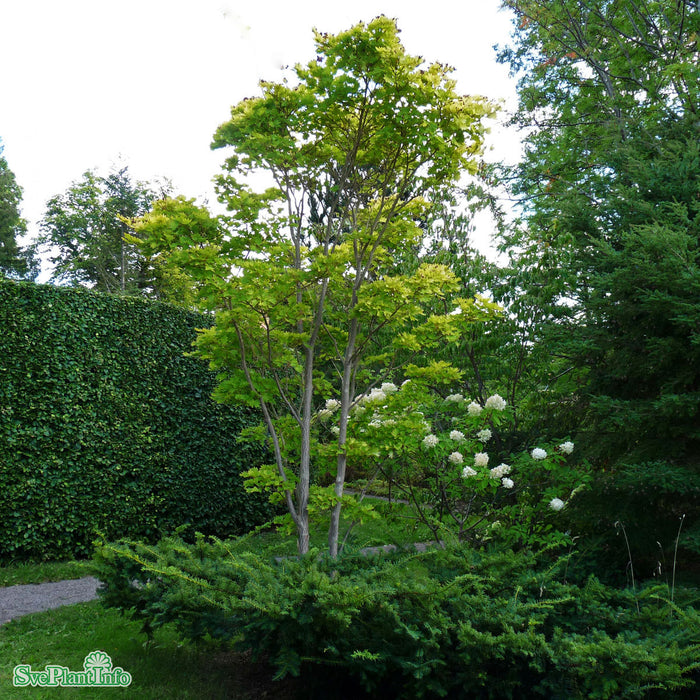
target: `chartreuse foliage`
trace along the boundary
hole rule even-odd
[[[495,108],[483,98],[459,96],[447,67],[405,54],[395,22],[383,16],[333,36],[315,33],[317,57],[306,66],[296,65],[292,82],[260,82],[262,94],[233,106],[230,119],[216,130],[213,147],[229,149],[223,173],[218,179],[219,195],[232,214],[215,219],[183,199],[158,204],[152,213],[133,223],[146,253],[189,275],[204,307],[217,310],[216,325],[200,334],[198,351],[220,375],[214,396],[221,403],[260,406],[274,458],[274,468],[248,474],[278,488],[297,529],[299,552],[308,551],[309,509],[332,509],[328,539],[330,552],[336,553],[347,460],[373,449],[368,442],[348,438],[347,420],[352,406],[374,386],[397,372],[396,347],[378,347],[377,338],[393,337],[404,352],[402,361],[416,364],[435,348],[458,339],[467,325],[493,316],[493,307],[458,298],[464,312],[460,318],[449,316],[458,278],[445,266],[426,263],[407,273],[399,263],[421,248],[425,233],[420,223],[452,195],[462,173],[476,171],[488,117]],[[328,398],[338,401],[340,409],[331,492],[310,492],[316,413]],[[432,365],[436,382],[455,377],[452,367]],[[269,182],[270,188],[257,192],[249,183]],[[310,503],[318,494],[324,502]]]
[[[236,434],[253,420],[246,410],[220,407],[208,397],[215,379],[199,361],[185,355],[195,338],[195,328],[211,322],[205,316],[134,298],[119,298],[85,291],[0,281],[0,557],[5,558],[60,558],[88,554],[97,530],[112,538],[127,536],[154,539],[182,525],[208,533],[226,535],[244,532],[269,517],[269,506],[243,491],[240,472],[262,461],[264,454],[258,447],[236,444]]]
[[[580,586],[565,582],[565,561],[546,564],[527,554],[479,552],[464,548],[387,555],[266,559],[251,552],[234,554],[229,542],[199,540],[192,546],[171,538],[152,548],[139,544],[104,545],[98,549],[97,564],[103,584],[102,603],[119,609],[142,621],[146,632],[172,621],[186,639],[217,639],[238,650],[251,649],[254,657],[268,656],[280,676],[301,674],[309,696],[347,697],[362,689],[372,697],[450,697],[643,698],[694,697],[700,647],[700,618],[687,591],[671,605],[664,587],[651,587],[636,593],[608,588],[592,577]]]

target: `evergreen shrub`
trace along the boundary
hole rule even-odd
[[[676,589],[674,604],[663,587],[616,591],[592,577],[580,586],[566,582],[564,561],[540,561],[528,552],[474,550],[465,546],[372,556],[348,555],[333,561],[315,556],[270,560],[251,552],[233,555],[230,543],[199,538],[193,546],[170,537],[152,548],[138,543],[106,544],[96,550],[103,603],[144,622],[144,632],[172,621],[186,640],[216,640],[271,662],[280,678],[289,674],[302,676],[307,697],[476,698],[686,698],[696,697],[700,651],[700,616],[691,604],[697,602],[697,592]]]
[[[201,361],[187,355],[197,330],[212,323],[205,316],[141,298],[104,295],[81,290],[0,280],[0,540],[0,560],[28,558],[45,559],[88,555],[97,531],[110,538],[131,537],[153,541],[183,525],[190,537],[197,531],[225,536],[241,533],[270,518],[269,506],[260,498],[244,491],[239,473],[260,463],[265,454],[259,446],[235,442],[240,429],[258,420],[246,409],[219,406],[209,398],[216,379]]]

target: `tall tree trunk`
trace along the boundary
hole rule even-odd
[[[122,294],[125,290],[126,264],[126,259],[125,244],[122,238],[121,245],[121,261],[120,280]]]
[[[342,506],[340,500],[343,494],[347,463],[347,455],[344,448],[347,436],[347,424],[352,398],[350,394],[354,364],[355,345],[358,331],[358,323],[357,319],[352,319],[343,362],[343,373],[341,387],[341,412],[338,441],[339,451],[337,462],[336,476],[334,488],[338,501],[332,509],[328,536],[329,553],[332,558],[336,558],[338,554],[339,528],[341,510]]]
[[[297,512],[297,541],[298,553],[302,556],[309,552],[309,523],[308,506],[310,482],[311,412],[312,408],[313,388],[314,346],[310,344],[305,350],[304,385],[303,389],[299,479],[296,490]]]

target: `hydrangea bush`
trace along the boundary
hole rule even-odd
[[[408,377],[400,384],[378,380],[354,398],[348,425],[348,464],[367,478],[370,490],[375,481],[389,484],[389,493],[411,504],[417,517],[431,529],[436,540],[483,542],[497,537],[511,546],[545,545],[566,540],[560,511],[587,484],[587,472],[568,468],[566,458],[575,450],[572,441],[534,446],[518,454],[504,454],[499,432],[509,427],[514,413],[499,394],[494,394],[481,403],[445,388],[436,390],[435,375],[416,367],[407,368]],[[337,450],[339,402],[330,397],[317,407],[312,451],[319,470],[332,471]],[[356,520],[374,516],[371,499],[363,499],[364,493],[345,493],[342,506]],[[324,513],[336,501],[331,487],[312,486],[310,512]],[[260,470],[250,473],[252,489],[260,488]],[[449,385],[456,375],[449,375],[444,383]]]

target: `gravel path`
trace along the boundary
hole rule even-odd
[[[0,588],[0,625],[4,624],[15,618],[31,613],[43,611],[67,605],[95,600],[97,596],[96,591],[100,582],[94,576],[85,578],[38,584],[18,585]]]

